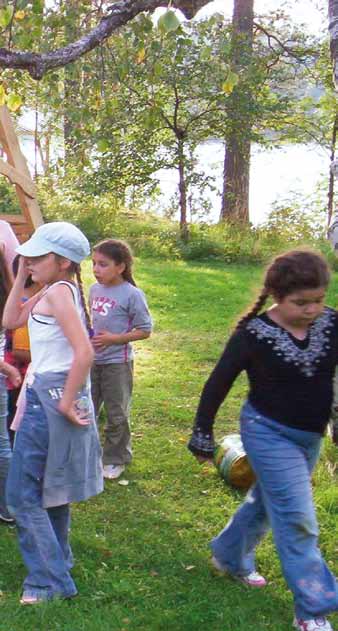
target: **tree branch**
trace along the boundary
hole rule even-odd
[[[254,21],[254,27],[256,32],[259,31],[263,33],[267,38],[268,42],[268,46],[272,51],[277,52],[273,45],[273,41],[278,45],[280,50],[287,55],[295,59],[301,63],[305,63],[308,57],[317,58],[319,55],[318,50],[310,49],[306,49],[303,54],[300,54],[294,46],[289,46],[286,42],[282,42],[275,34],[270,32],[260,24]]]
[[[0,48],[0,68],[8,68],[26,70],[33,78],[38,80],[42,78],[44,74],[50,70],[67,65],[95,48],[116,30],[126,24],[140,13],[144,11],[151,11],[161,6],[168,6],[168,1],[162,0],[119,0],[110,6],[107,13],[92,30],[84,35],[74,42],[63,47],[46,53],[15,52],[5,48]],[[189,4],[184,0],[176,0],[175,7],[184,9],[184,5]],[[205,0],[196,4],[196,10],[211,0]],[[194,11],[194,2],[189,2],[193,8],[192,15]]]

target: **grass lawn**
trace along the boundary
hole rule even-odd
[[[228,333],[239,315],[252,300],[259,285],[262,272],[259,268],[145,260],[136,260],[135,277],[146,293],[155,323],[155,331],[151,339],[136,344],[137,350],[132,420],[135,459],[123,477],[128,485],[108,482],[102,495],[88,502],[73,506],[72,544],[76,562],[73,574],[80,593],[78,598],[70,602],[55,602],[34,608],[24,608],[18,604],[25,571],[17,548],[15,532],[0,526],[0,631],[219,631],[286,631],[292,629],[292,599],[284,581],[271,538],[267,538],[258,551],[258,567],[269,580],[269,586],[262,591],[247,588],[233,581],[213,574],[208,564],[208,542],[223,526],[242,499],[242,495],[226,486],[213,467],[200,466],[189,453],[186,446],[201,388],[221,351]],[[337,487],[333,478],[336,450],[327,438],[324,451],[314,479],[314,490],[321,530],[320,547],[333,570],[337,557]],[[237,382],[219,413],[216,428],[217,436],[237,429],[238,412],[246,390],[246,381],[243,375]],[[332,284],[327,303],[333,305],[337,303],[338,276]],[[90,266],[85,279],[91,283]],[[338,628],[338,615],[331,618]]]

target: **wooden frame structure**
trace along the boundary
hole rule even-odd
[[[21,151],[20,147],[10,115],[8,108],[5,106],[0,106],[0,142],[7,157],[7,161],[0,158],[0,174],[5,175],[15,187],[20,206],[22,210],[22,214],[7,215],[7,214],[0,215],[0,218],[10,223],[17,237],[20,242],[27,240],[34,230],[43,223],[43,220],[37,199],[36,188],[29,171],[26,160]]]

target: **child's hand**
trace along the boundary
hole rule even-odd
[[[92,423],[92,419],[90,418],[82,412],[79,412],[74,403],[70,406],[64,404],[62,400],[61,400],[58,406],[58,409],[61,414],[66,417],[68,421],[69,421],[75,425],[80,426],[86,426]]]
[[[101,351],[105,350],[107,346],[114,344],[118,344],[122,342],[120,342],[120,337],[118,334],[114,334],[107,331],[103,330],[93,336],[91,341],[92,341],[93,346],[96,351]]]
[[[17,276],[22,282],[25,282],[30,275],[30,273],[27,267],[27,263],[26,259],[22,256],[20,256],[19,261]]]
[[[3,371],[6,375],[15,388],[19,387],[22,381],[22,377],[18,369],[15,367],[11,365],[6,363],[4,367]]]

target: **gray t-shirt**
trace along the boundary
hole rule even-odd
[[[121,284],[116,286],[108,286],[97,283],[93,285],[90,290],[89,299],[94,335],[104,330],[118,334],[129,332],[134,329],[140,329],[151,332],[152,322],[145,297],[143,293],[140,289],[125,281]],[[118,345],[111,345],[106,349],[95,354],[95,363],[99,364],[120,363],[124,363],[133,360],[133,352],[132,345],[129,343]]]

